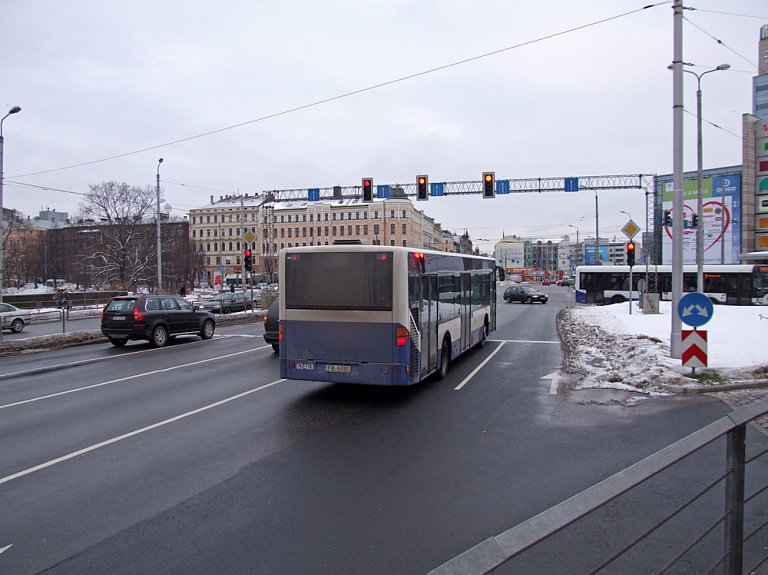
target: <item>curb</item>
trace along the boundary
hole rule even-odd
[[[745,382],[725,384],[719,384],[703,386],[690,387],[671,385],[664,385],[663,388],[671,392],[684,395],[692,395],[706,393],[752,389],[768,388],[768,380],[764,379],[749,382]]]

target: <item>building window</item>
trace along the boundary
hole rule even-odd
[[[196,218],[194,215],[192,218],[192,224],[195,224],[196,222]]]
[[[236,265],[240,265],[241,264],[240,260],[240,256],[238,255],[236,258]]]
[[[229,250],[230,252],[233,251],[233,243],[231,242],[229,242]]]
[[[292,228],[288,228],[288,236],[289,238],[292,237]]]
[[[209,252],[211,251],[211,245],[212,244],[208,243],[206,245],[206,251]]]
[[[405,239],[402,240],[402,245],[403,247],[407,247],[407,240]]]
[[[342,220],[344,219],[344,215],[343,212],[339,214],[339,219]]]
[[[329,234],[329,227],[327,226],[325,226],[325,236],[327,237]]]
[[[193,229],[192,232],[192,237],[195,238],[196,236],[196,230]]]
[[[214,259],[216,259],[216,265],[221,265],[221,258],[222,257],[218,256]]]
[[[345,235],[345,228],[344,226],[340,226],[340,235],[343,236]]]
[[[391,234],[395,234],[395,224],[393,223],[391,224],[390,225],[390,232]]]
[[[328,215],[327,211],[324,215],[324,220],[327,221],[328,221],[329,217],[328,219]]]
[[[285,237],[285,228],[281,228],[280,231],[280,237]]]
[[[364,211],[363,214],[363,219],[367,219],[368,217],[367,211]]]
[[[313,222],[314,220],[314,214],[310,214],[310,220],[308,221]]]
[[[391,210],[391,214],[390,216],[391,218],[395,218],[395,210]]]
[[[360,229],[361,229],[360,225],[356,225],[355,228],[355,235],[359,236],[360,234]]]
[[[214,250],[213,250],[214,252],[218,251],[218,243],[216,243],[218,242],[214,243]]]
[[[285,217],[286,216],[282,215],[280,217],[280,222],[283,223],[285,222]]]
[[[406,218],[406,212],[404,209],[402,212],[402,218]]]
[[[368,234],[368,226],[367,224],[363,226],[363,234],[367,236]]]
[[[351,236],[352,236],[352,227],[350,224],[348,227],[348,235]]]
[[[210,215],[208,215],[207,217],[206,215],[207,223],[210,223],[211,217],[210,219]]]
[[[335,213],[333,213],[332,220],[335,221],[336,221],[337,217],[337,214]]]
[[[379,219],[379,213],[378,211],[374,211],[374,219]]]
[[[380,228],[379,224],[374,224],[374,235],[379,235],[380,232]]]
[[[302,229],[302,237],[307,237],[307,229],[308,228],[304,227]]]
[[[360,218],[360,212],[356,212],[356,218],[354,218],[359,220]]]
[[[402,233],[405,234],[407,233],[407,224],[403,223],[405,224],[402,224]]]
[[[332,229],[332,236],[336,236],[337,234],[337,230],[336,226],[333,226]]]
[[[214,223],[217,223],[218,221],[218,216],[216,215],[214,215]]]
[[[212,258],[208,257],[206,259],[206,265],[210,265],[211,263],[211,259]]]
[[[228,231],[228,235],[231,236],[233,235],[233,228],[229,228]]]
[[[350,212],[348,212],[348,220],[351,220],[352,218],[352,213]]]
[[[303,218],[302,221],[305,222],[307,221],[307,217],[306,214],[303,214]]]
[[[285,248],[285,243],[283,242],[280,243],[280,248],[283,249]]]
[[[391,239],[390,241],[390,245],[393,246],[395,246],[395,239]]]

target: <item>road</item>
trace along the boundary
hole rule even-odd
[[[3,331],[3,341],[9,341],[20,340],[32,337],[62,333],[64,332],[69,333],[77,331],[98,330],[100,327],[100,317],[87,318],[67,320],[64,324],[60,321],[34,322],[25,326],[21,333],[13,333],[9,331]]]
[[[601,404],[593,393],[555,393],[548,378],[563,361],[554,321],[558,309],[572,302],[573,290],[551,286],[549,305],[499,304],[497,329],[488,345],[452,363],[448,378],[402,389],[347,386],[279,380],[277,357],[261,338],[261,323],[218,329],[214,339],[178,338],[166,348],[154,349],[139,341],[118,349],[106,344],[4,359],[0,367],[0,573],[84,574],[89,573],[334,573],[425,573],[466,549],[554,505],[731,411],[714,398],[649,400],[634,408]],[[489,361],[471,379],[470,374],[488,357]]]

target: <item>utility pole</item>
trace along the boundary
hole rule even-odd
[[[157,256],[158,278],[158,293],[162,293],[162,260],[161,249],[162,251],[161,242],[161,218],[160,195],[160,175],[159,173],[160,165],[163,161],[163,157],[158,160],[156,182],[157,218],[157,228],[156,232],[157,238]]]
[[[682,321],[677,312],[678,305],[682,297],[683,283],[683,222],[684,200],[683,177],[683,115],[684,111],[683,94],[683,11],[682,0],[674,0],[674,28],[673,87],[673,237],[672,272],[672,296],[670,350],[670,357],[680,359],[682,355]]]
[[[599,223],[598,225],[599,218],[598,199],[598,195],[595,191],[595,223],[596,227],[595,246],[595,265],[599,265],[601,261],[599,250]]]
[[[244,202],[243,197],[244,196],[240,195],[240,221],[241,225],[239,237],[243,238],[245,231],[245,225]],[[245,268],[244,261],[241,270],[242,275],[241,280],[241,288],[244,294],[246,293],[246,287]],[[245,250],[245,245],[242,245],[241,251],[241,257]]]

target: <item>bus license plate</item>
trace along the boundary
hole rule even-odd
[[[351,365],[326,365],[325,372],[338,373],[351,373]]]

